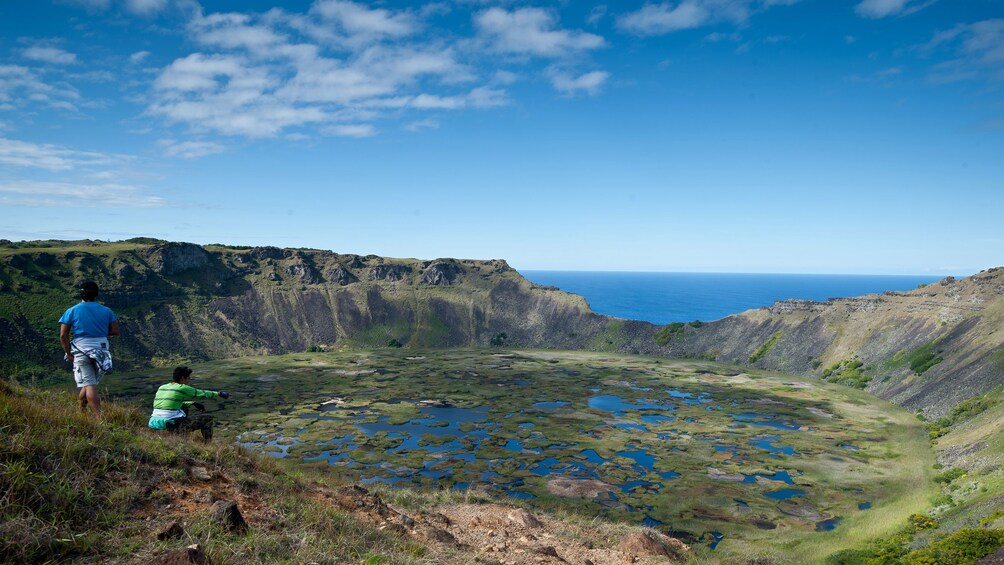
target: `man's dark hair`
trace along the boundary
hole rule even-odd
[[[99,288],[96,282],[92,280],[86,280],[79,285],[78,288],[81,299],[88,301],[92,301],[99,295]]]
[[[172,378],[174,382],[179,382],[183,379],[191,375],[192,370],[186,366],[179,366],[174,369]]]

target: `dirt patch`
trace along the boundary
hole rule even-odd
[[[555,478],[548,481],[547,486],[548,491],[552,494],[565,497],[579,497],[594,498],[604,493],[616,490],[613,486],[598,480],[592,479],[581,479]]]
[[[464,546],[480,557],[505,565],[523,565],[547,563],[592,563],[596,565],[623,565],[634,562],[639,557],[645,557],[645,563],[679,563],[677,556],[686,556],[690,549],[680,541],[652,531],[628,532],[620,528],[594,524],[579,526],[541,516],[536,516],[523,509],[493,504],[455,504],[434,509],[449,521],[448,531]],[[643,553],[630,540],[642,537],[649,542]]]

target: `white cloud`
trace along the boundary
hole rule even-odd
[[[404,129],[408,131],[415,132],[421,131],[427,129],[438,129],[440,125],[439,121],[432,119],[426,119],[422,120],[416,121],[404,125]]]
[[[0,164],[19,167],[43,169],[53,171],[59,171],[75,169],[85,167],[110,165],[122,161],[126,157],[109,155],[93,152],[83,152],[49,144],[39,144],[0,137]]]
[[[73,87],[61,82],[55,85],[49,84],[43,80],[41,71],[18,65],[0,65],[0,108],[7,110],[23,109],[38,105],[53,109],[58,109],[76,112],[76,104],[80,98],[78,91]]]
[[[617,24],[620,29],[632,34],[645,36],[665,34],[674,31],[699,27],[708,23],[711,17],[710,13],[698,2],[690,1],[685,1],[675,6],[665,3],[659,5],[647,4],[637,11],[618,18]]]
[[[413,108],[426,109],[456,109],[473,107],[474,108],[487,108],[501,106],[508,104],[508,100],[504,91],[487,87],[479,87],[464,95],[450,96],[442,96],[423,94],[413,97],[408,105]]]
[[[570,57],[606,45],[601,36],[560,28],[554,14],[540,9],[503,10],[495,7],[474,15],[478,37],[462,39],[427,33],[421,15],[441,12],[379,9],[343,0],[317,0],[308,12],[296,15],[277,8],[263,14],[194,12],[185,30],[200,49],[165,65],[155,77],[147,113],[191,128],[194,132],[261,137],[289,134],[287,129],[307,125],[329,135],[369,136],[378,133],[373,120],[388,119],[416,120],[409,112],[490,108],[511,103],[503,86],[519,78],[512,70],[493,72],[476,60],[487,52],[560,58],[565,69],[571,69]],[[600,75],[589,73],[557,81],[565,92],[595,92],[603,81]],[[527,57],[517,57],[513,64],[528,63]]]
[[[552,84],[557,91],[567,95],[574,95],[581,92],[589,94],[596,94],[609,78],[610,74],[603,71],[593,71],[577,76],[573,76],[566,73],[558,72],[554,72],[551,77]]]
[[[930,77],[934,82],[943,83],[979,78],[987,78],[994,81],[1004,81],[1004,19],[993,19],[967,24],[960,24],[946,31],[937,33],[927,45],[921,49],[925,52],[932,52],[938,50],[947,50],[954,57],[935,65]]]
[[[519,75],[513,72],[504,70],[498,70],[494,75],[492,82],[496,84],[505,85],[512,84],[519,80]]]
[[[129,56],[129,60],[131,63],[138,64],[142,62],[148,58],[151,53],[148,51],[139,51],[134,53]]]
[[[149,16],[157,13],[165,9],[170,4],[169,0],[125,0],[125,8],[132,13],[144,16]]]
[[[605,46],[606,42],[601,36],[585,32],[561,29],[556,29],[556,17],[549,12],[538,8],[522,8],[510,12],[500,8],[492,8],[475,15],[475,23],[481,37],[493,51],[504,53],[521,54],[548,57],[564,57]]]
[[[322,133],[327,135],[338,136],[362,138],[375,136],[377,132],[374,126],[370,124],[341,124],[328,126],[322,129]]]
[[[169,157],[174,157],[186,159],[193,159],[219,153],[226,151],[226,147],[220,143],[205,141],[185,141],[181,142],[174,140],[163,140],[159,144],[163,149],[165,155]]]
[[[266,26],[256,25],[251,25],[251,17],[245,14],[233,13],[225,13],[206,16],[197,15],[188,25],[189,31],[196,40],[203,45],[229,49],[246,49],[253,52],[265,53],[269,50],[285,43],[286,39]]]
[[[587,23],[593,26],[598,25],[601,20],[605,17],[608,11],[608,7],[605,5],[599,5],[593,7],[590,11],[586,19]]]
[[[49,46],[32,46],[22,50],[22,55],[27,59],[40,62],[63,65],[76,63],[76,55],[58,48]]]
[[[342,29],[347,35],[354,36],[379,37],[402,37],[414,33],[418,27],[414,16],[406,12],[394,13],[384,9],[369,9],[365,5],[341,0],[319,0],[312,6],[311,11],[317,14],[327,23],[332,24]]]
[[[861,17],[876,19],[890,16],[905,15],[911,14],[923,9],[934,3],[935,0],[863,0],[855,6],[855,12]]]
[[[741,25],[748,21],[752,13],[776,6],[790,6],[801,0],[683,0],[675,3],[667,1],[658,4],[646,3],[641,9],[624,15],[617,19],[617,26],[621,31],[638,36],[653,36],[725,22]]]
[[[248,66],[245,59],[237,56],[221,55],[205,55],[201,53],[196,53],[172,62],[154,81],[154,89],[162,91],[187,92],[206,91],[215,91],[222,85],[217,79],[223,79],[224,84],[231,82],[245,86],[258,85],[258,92],[268,80],[265,72]]]
[[[94,184],[17,180],[10,181],[0,180],[0,204],[13,206],[34,207],[111,208],[141,208],[162,207],[168,203],[163,198],[146,194],[142,187],[112,183]]]

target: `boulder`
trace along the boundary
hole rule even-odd
[[[417,535],[426,540],[454,547],[459,545],[455,537],[447,531],[443,529],[428,525],[423,525],[416,530]]]
[[[647,532],[637,532],[625,536],[617,546],[617,549],[631,558],[639,558],[653,556],[668,556],[671,554],[663,543]]]
[[[524,509],[512,509],[507,515],[507,520],[512,523],[525,528],[536,529],[542,527],[543,524],[532,514],[528,511]]]
[[[248,526],[235,501],[218,501],[213,506],[211,510],[213,519],[230,532],[242,534],[247,532]]]
[[[398,514],[387,506],[378,495],[372,494],[364,488],[358,485],[350,485],[352,486],[341,487],[335,490],[334,497],[335,502],[344,509],[369,514],[375,519],[377,518],[386,520]]]
[[[185,532],[183,527],[179,521],[172,521],[157,534],[157,539],[161,541],[179,538],[184,535]]]
[[[201,549],[200,545],[196,544],[183,549],[163,555],[153,561],[154,565],[183,565],[192,564],[205,565],[210,563],[209,559]]]

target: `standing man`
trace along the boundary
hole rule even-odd
[[[148,425],[151,429],[166,430],[173,432],[187,432],[199,430],[207,443],[213,436],[213,417],[205,412],[205,407],[194,399],[199,398],[230,398],[226,391],[213,391],[197,389],[188,384],[193,370],[186,366],[175,367],[172,377],[173,382],[162,385],[157,390],[153,404],[153,409]],[[195,408],[199,413],[189,414],[190,408]]]
[[[60,342],[68,361],[72,362],[74,379],[80,391],[78,396],[81,412],[89,407],[92,414],[96,419],[101,420],[100,401],[97,386],[104,371],[97,364],[93,356],[104,357],[111,363],[107,337],[119,335],[119,326],[117,317],[111,309],[94,301],[99,293],[99,287],[93,280],[86,280],[78,288],[81,302],[65,311],[60,320]]]

